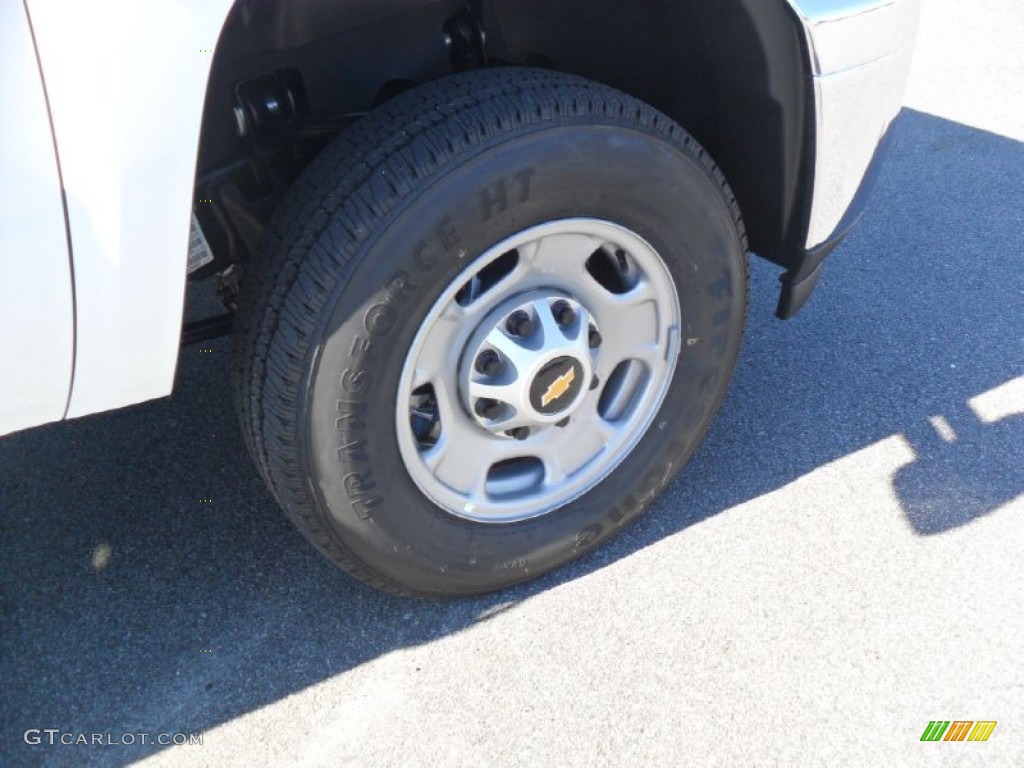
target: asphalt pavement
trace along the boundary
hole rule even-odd
[[[1024,7],[1016,0],[928,0],[906,111],[863,224],[835,254],[810,305],[792,322],[773,319],[777,271],[755,261],[748,332],[730,394],[703,448],[651,512],[608,547],[538,582],[485,598],[445,603],[409,601],[373,592],[324,562],[281,515],[246,455],[232,411],[226,340],[184,350],[172,398],[0,439],[0,765],[305,766],[759,765],[808,766],[1024,765],[1024,45]],[[47,728],[76,733],[202,733],[202,745],[27,745],[25,730]],[[931,720],[993,720],[999,723],[986,743],[920,742]]]

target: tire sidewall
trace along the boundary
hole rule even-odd
[[[718,183],[700,162],[661,135],[630,126],[590,121],[518,132],[516,136],[481,144],[472,155],[420,182],[374,228],[377,234],[363,241],[348,276],[329,297],[329,314],[317,332],[318,351],[303,383],[305,418],[299,422],[302,471],[309,479],[318,512],[357,560],[390,578],[428,593],[476,592],[502,587],[545,572],[600,544],[645,509],[693,453],[723,397],[739,345],[745,310],[745,255],[734,217]],[[421,493],[405,469],[396,437],[396,396],[405,359],[422,322],[440,294],[479,255],[523,229],[568,217],[608,220],[640,235],[661,255],[677,286],[681,312],[681,352],[668,393],[645,436],[615,470],[583,496],[544,516],[512,524],[477,524],[442,510]],[[339,239],[348,236],[343,220],[329,225]]]

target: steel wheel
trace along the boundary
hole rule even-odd
[[[396,409],[400,449],[408,472],[425,495],[453,515],[480,522],[509,523],[539,516],[558,508],[595,486],[620,463],[646,431],[664,399],[678,356],[680,308],[671,275],[655,250],[635,233],[609,222],[592,219],[569,219],[533,227],[510,237],[473,262],[434,304],[405,359]]]

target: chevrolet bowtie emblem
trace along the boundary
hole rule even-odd
[[[575,368],[570,368],[568,371],[557,378],[551,383],[543,395],[541,401],[542,407],[546,407],[550,403],[560,398],[570,387],[575,378]]]

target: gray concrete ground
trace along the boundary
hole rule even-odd
[[[0,763],[7,765],[231,765],[772,765],[1024,765],[1024,261],[1021,232],[1024,227],[1024,7],[1016,0],[929,0],[906,114],[866,220],[834,258],[810,307],[793,322],[774,321],[775,272],[755,263],[749,333],[729,398],[702,451],[651,512],[613,545],[537,583],[484,599],[445,604],[409,602],[368,591],[320,559],[280,515],[248,462],[231,412],[226,343],[184,351],[176,395],[171,399],[0,440],[2,627],[0,667]],[[25,746],[23,730],[48,727],[77,732],[203,732],[203,746]],[[988,743],[920,743],[923,729],[931,719],[998,720]]]

